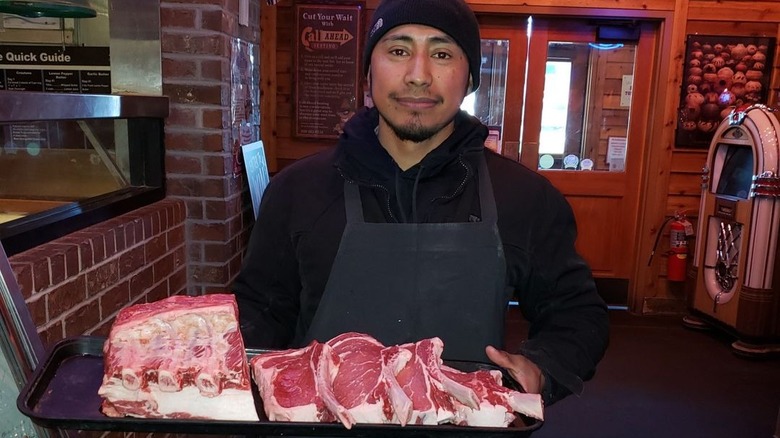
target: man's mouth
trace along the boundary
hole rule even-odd
[[[440,103],[440,100],[438,99],[426,97],[393,97],[396,102],[405,107],[412,109],[426,109],[431,108],[435,106]]]

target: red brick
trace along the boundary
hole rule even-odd
[[[201,20],[199,24],[199,28],[206,30],[219,31],[223,31],[223,11],[219,10],[201,10]]]
[[[187,271],[186,267],[181,267],[170,276],[168,280],[170,295],[177,295],[186,293],[187,279]]]
[[[197,116],[197,110],[185,105],[171,105],[169,115],[166,121],[166,126],[176,126],[191,127],[196,126],[198,117]],[[165,171],[168,171],[167,167]]]
[[[228,223],[229,234],[230,238],[234,238],[240,234],[243,228],[243,221],[241,216],[237,215],[227,221]]]
[[[207,265],[195,265],[191,267],[193,273],[192,277],[196,282],[201,283],[223,285],[227,285],[229,279],[226,266],[222,265],[221,266]]]
[[[224,153],[217,154],[211,154],[203,156],[205,171],[206,175],[220,176],[224,176],[232,173],[232,162],[231,153]]]
[[[185,228],[183,224],[178,224],[173,227],[169,229],[165,235],[168,249],[172,249],[176,247],[185,243]]]
[[[99,296],[99,301],[102,320],[113,314],[130,303],[130,281],[128,280],[122,282],[106,291],[106,292]]]
[[[85,300],[87,296],[86,285],[86,275],[80,275],[73,280],[58,286],[47,294],[47,299],[48,317],[50,321],[56,319],[61,315],[76,307]]]
[[[77,243],[79,247],[80,265],[80,271],[87,269],[93,266],[95,262],[94,261],[92,245],[89,240],[83,240]]]
[[[189,175],[202,173],[201,157],[194,155],[185,155],[181,153],[168,153],[165,157],[165,164],[166,174],[170,175],[173,174],[180,174]]]
[[[147,263],[151,263],[165,255],[167,251],[167,244],[166,240],[165,235],[159,235],[147,241],[144,247],[145,255],[145,259]]]
[[[200,242],[196,242],[192,241],[187,246],[187,251],[189,263],[192,264],[196,263],[203,262],[203,244]]]
[[[169,176],[167,183],[168,189],[168,193],[172,195],[192,197],[193,196],[203,198],[220,198],[224,197],[226,192],[225,187],[225,178],[219,178],[197,177],[175,176]]]
[[[231,210],[235,207],[231,204],[222,200],[204,200],[204,206],[205,220],[223,221],[236,213]]]
[[[107,337],[110,333],[111,326],[113,325],[113,317],[112,319],[104,320],[96,327],[94,329],[87,331],[87,335]],[[106,435],[102,438],[107,438],[113,434]],[[123,435],[115,435],[121,438],[123,438]]]
[[[215,132],[212,130],[196,130],[190,129],[185,132],[179,132],[175,128],[166,130],[165,142],[167,151],[207,152],[223,152],[227,140],[223,141],[223,137],[221,132]]]
[[[159,234],[166,232],[171,227],[173,222],[172,219],[173,212],[172,211],[172,206],[168,205],[165,205],[164,208],[158,209],[159,225],[160,227]]]
[[[149,227],[148,229],[149,233],[144,236],[148,238],[159,235],[162,231],[163,227],[161,217],[161,210],[154,210],[147,216],[147,220],[144,221],[145,229],[145,233],[147,232],[147,223]]]
[[[226,56],[230,53],[228,47],[227,36],[218,33],[204,34],[193,34],[189,32],[184,33],[177,31],[171,31],[163,30],[161,40],[162,53],[172,53],[195,55],[222,56]]]
[[[104,261],[106,257],[105,246],[105,237],[101,234],[94,234],[90,236],[89,240],[91,244],[93,253],[93,260],[96,265]]]
[[[236,254],[229,262],[228,266],[228,270],[230,281],[230,283],[237,277],[241,270],[242,266],[242,258],[240,254]]]
[[[49,262],[48,258],[41,258],[41,259],[34,261],[32,265],[33,283],[33,290],[37,292],[41,291],[51,286],[50,271]]]
[[[114,257],[117,253],[116,234],[117,234],[115,229],[111,228],[106,230],[104,234],[105,253],[107,258]]]
[[[49,258],[51,281],[51,283],[55,285],[63,282],[66,278],[66,274],[65,255],[61,253],[53,253]]]
[[[146,293],[149,288],[154,284],[153,278],[154,278],[153,266],[147,266],[142,270],[133,275],[130,279],[130,284],[129,284],[131,299],[134,299],[139,296]]]
[[[138,246],[120,255],[119,262],[119,276],[123,278],[133,273],[145,265],[145,251],[143,246]]]
[[[33,295],[33,288],[32,263],[20,263],[12,262],[12,268],[16,281],[19,285],[20,291],[23,297],[28,298]]]
[[[119,281],[120,275],[119,261],[114,259],[95,268],[86,273],[86,287],[88,296],[94,296],[111,287]]]
[[[66,337],[82,335],[99,324],[101,320],[100,321],[99,305],[98,300],[93,300],[80,307],[68,315],[64,319],[64,329]]]
[[[204,59],[199,61],[199,66],[200,70],[199,77],[200,79],[214,81],[218,83],[224,83],[229,84],[231,80],[231,74],[230,65],[227,59],[220,59],[216,60],[210,59]]]
[[[205,128],[216,129],[226,129],[228,126],[228,115],[226,110],[220,109],[203,109],[201,112],[202,117],[201,126]]]
[[[174,270],[174,254],[168,254],[156,261],[153,265],[154,282],[156,283],[164,280],[172,274]]]
[[[179,84],[167,83],[163,85],[163,92],[170,100],[172,104],[198,104],[223,105],[223,97],[227,98],[227,86],[218,83],[214,85],[188,84]]]
[[[130,222],[126,224],[125,231],[125,243],[128,248],[135,246],[140,243],[144,241],[144,228],[142,218],[136,217]]]
[[[56,343],[60,341],[64,338],[63,331],[63,326],[61,321],[58,321],[48,328],[42,329],[39,328],[38,331],[41,341],[46,349],[53,347]]]
[[[232,255],[231,248],[228,244],[220,242],[221,243],[203,243],[203,262],[210,263],[225,263]]]
[[[226,224],[222,222],[207,222],[203,223],[193,223],[190,229],[190,239],[197,241],[226,242],[228,235],[228,228]]]
[[[173,203],[174,211],[175,212],[174,217],[174,221],[177,223],[181,223],[185,222],[186,218],[188,217],[187,210],[188,207],[183,200],[179,199],[175,199]]]
[[[170,296],[168,289],[167,281],[162,283],[156,286],[149,291],[144,298],[146,303],[150,303],[159,301]]]
[[[149,215],[145,215],[140,218],[143,229],[144,240],[148,239],[155,235],[154,228],[152,221],[152,217]]]
[[[126,245],[125,238],[126,240],[125,232],[126,224],[122,223],[123,224],[118,224],[114,230],[115,234],[115,254],[119,254],[125,251]]]
[[[160,6],[160,21],[161,27],[167,28],[171,27],[176,28],[194,28],[196,23],[196,11],[193,9],[176,7],[178,8],[174,8]]]
[[[42,295],[36,299],[27,301],[27,306],[34,324],[37,326],[41,326],[49,321],[47,314],[46,296]]]
[[[164,82],[170,81],[173,79],[192,79],[196,77],[198,65],[197,61],[189,58],[185,59],[181,57],[187,55],[165,55],[162,60],[162,67]]]
[[[186,199],[185,201],[187,214],[189,219],[194,219],[199,220],[203,219],[203,210],[202,201],[199,199]]]

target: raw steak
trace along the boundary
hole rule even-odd
[[[326,343],[332,347],[333,352],[339,359],[338,369],[331,383],[336,398],[349,412],[356,423],[394,423],[404,425],[408,422],[412,413],[412,403],[396,381],[395,374],[404,366],[412,355],[406,351],[401,351],[395,355],[383,355],[384,345],[372,337],[359,333],[345,333],[334,338]]]
[[[252,374],[258,384],[267,417],[272,421],[328,422],[340,421],[349,429],[356,423],[385,424],[390,423],[424,425],[448,423],[466,426],[493,427],[506,427],[516,418],[515,411],[542,420],[541,396],[521,393],[502,386],[501,372],[497,370],[482,370],[468,374],[445,366],[441,358],[444,346],[440,338],[430,338],[414,343],[385,347],[375,339],[362,333],[344,333],[322,344],[315,341],[305,348],[263,353],[251,359]]]
[[[198,297],[175,296],[152,303],[139,304],[122,309],[117,316],[104,347],[104,378],[98,394],[104,398],[101,409],[106,416],[116,417],[127,416],[150,418],[194,418],[228,420],[258,420],[251,391],[249,370],[243,343],[238,326],[238,311],[234,296],[229,294],[213,294]]]
[[[480,370],[469,373],[465,373],[447,366],[442,366],[441,370],[445,376],[460,384],[473,390],[479,400],[478,407],[456,403],[457,414],[454,423],[471,426],[489,427],[504,427],[510,424],[516,417],[515,412],[523,414],[543,421],[543,409],[540,395],[523,393],[509,389],[502,384],[502,372],[497,370]]]
[[[349,429],[355,422],[348,411],[336,400],[329,383],[336,372],[338,358],[334,356],[329,345],[313,341],[308,347],[260,354],[251,359],[252,374],[256,382],[263,401],[265,413],[270,421],[317,422],[330,422],[339,420]]]
[[[396,379],[412,402],[413,406],[410,424],[440,424],[450,422],[455,418],[456,412],[453,403],[453,398],[445,389],[441,380],[437,378],[440,373],[441,359],[443,344],[439,338],[432,338],[413,343],[389,347],[391,352],[395,349],[407,351],[412,354],[407,363],[396,375]]]

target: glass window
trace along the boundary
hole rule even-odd
[[[569,95],[572,63],[568,60],[558,61],[553,60],[546,63],[546,67],[541,130],[540,135],[539,154],[563,155],[564,147],[566,140],[566,129],[569,109]]]
[[[635,51],[636,46],[632,44],[598,44],[561,41],[548,43],[539,150],[539,169],[554,169],[624,171],[625,166]]]
[[[460,108],[480,119],[489,129],[490,133],[486,145],[501,154],[502,143],[501,139],[504,120],[509,44],[507,40],[482,39],[482,63],[479,89],[465,98]]]
[[[5,249],[11,255],[71,232],[160,199],[164,198],[163,149],[163,122],[168,110],[168,98],[148,96],[79,95],[4,91],[0,97],[0,103],[21,102],[0,110],[0,238]]]

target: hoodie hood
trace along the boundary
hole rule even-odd
[[[379,122],[379,115],[376,108],[362,108],[347,123],[337,145],[335,164],[345,178],[365,185],[382,184],[400,173],[400,177],[423,180],[438,174],[444,167],[466,155],[482,151],[489,131],[479,120],[463,111],[456,114],[454,131],[442,144],[425,156],[421,162],[403,172],[378,140],[376,132]]]

